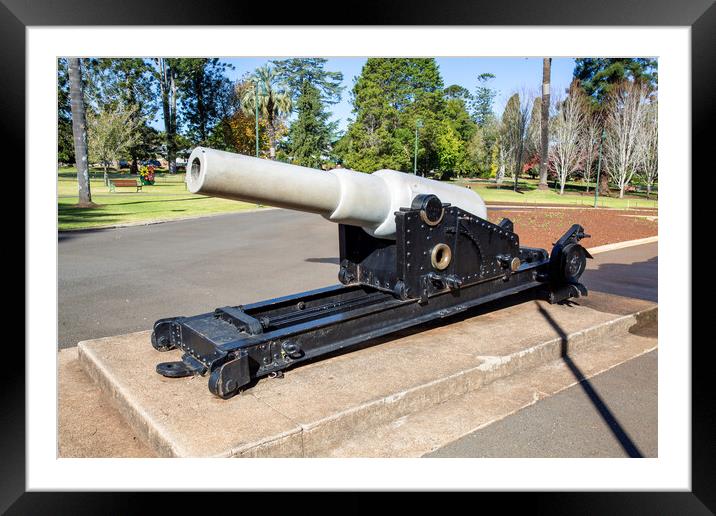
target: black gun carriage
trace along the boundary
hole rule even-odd
[[[156,372],[168,377],[208,376],[209,391],[222,398],[229,398],[262,377],[282,375],[283,369],[396,331],[459,313],[479,305],[529,290],[552,304],[588,294],[579,280],[591,255],[579,242],[587,236],[580,225],[573,225],[554,245],[550,254],[544,249],[521,246],[511,220],[503,219],[498,225],[488,221],[483,201],[471,190],[393,171],[380,171],[370,175],[346,170],[323,172],[198,147],[192,154],[187,182],[191,191],[230,198],[254,201],[318,213],[338,223],[339,258],[338,285],[246,305],[227,306],[199,315],[159,319],[154,325],[151,342],[158,351],[183,350],[181,361],[159,363]],[[265,182],[274,183],[274,190],[264,189]],[[370,195],[357,195],[356,189],[367,190]],[[283,182],[289,186],[284,190],[277,186]]]

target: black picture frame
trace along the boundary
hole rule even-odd
[[[714,141],[714,86],[716,82],[716,6],[712,0],[653,1],[623,0],[555,0],[546,3],[524,0],[480,4],[466,0],[367,2],[356,5],[325,3],[311,7],[276,9],[268,20],[261,3],[218,1],[203,3],[179,0],[109,2],[105,0],[0,0],[0,56],[4,78],[0,82],[0,111],[3,116],[2,128],[6,149],[13,149],[13,166],[24,169],[25,131],[25,105],[32,100],[25,96],[25,30],[27,26],[50,25],[259,25],[318,24],[317,13],[329,15],[323,22],[334,25],[524,25],[671,26],[691,26],[692,107],[692,162],[692,170],[709,167],[706,156]],[[690,492],[588,493],[544,493],[512,494],[500,500],[502,512],[527,503],[532,511],[563,514],[711,514],[716,511],[716,477],[715,473],[716,435],[714,394],[711,385],[710,338],[692,345],[692,488]],[[42,513],[123,513],[148,507],[145,496],[125,493],[25,493],[25,362],[21,361],[6,362],[3,387],[0,391],[0,409],[2,416],[0,447],[0,510],[9,514]],[[186,510],[198,503],[205,511],[210,503],[203,497],[174,494],[172,506]],[[348,505],[354,510],[365,509],[373,505],[360,501]],[[282,503],[272,495],[272,505]],[[481,495],[481,505],[489,497]]]

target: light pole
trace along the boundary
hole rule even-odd
[[[259,102],[258,95],[259,85],[259,81],[258,76],[255,81],[255,129],[256,151],[256,158],[259,158]],[[256,207],[261,207],[261,203],[257,203]]]
[[[600,173],[602,157],[602,149],[605,136],[605,129],[603,129],[601,136],[599,149],[598,162],[597,175],[596,180],[595,195],[594,208],[598,207],[599,190],[600,180]]]
[[[418,119],[416,122],[415,135],[415,140],[414,161],[414,174],[417,175],[417,164],[418,142],[418,129],[423,126],[422,125],[422,120]]]

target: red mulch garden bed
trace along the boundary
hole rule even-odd
[[[520,236],[520,245],[543,248],[550,250],[553,243],[573,224],[581,224],[592,238],[583,240],[583,245],[588,248],[613,243],[658,235],[658,224],[656,220],[650,220],[644,217],[655,218],[658,212],[654,210],[616,210],[592,209],[522,209],[488,210],[488,219],[495,224],[507,216],[514,224],[514,231]]]

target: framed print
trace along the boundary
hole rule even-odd
[[[1,396],[5,415],[0,508],[11,513],[37,512],[52,506],[56,512],[103,512],[121,506],[133,510],[146,503],[145,497],[124,495],[120,491],[530,491],[519,500],[555,513],[593,512],[708,513],[715,510],[713,390],[708,383],[709,347],[706,343],[692,344],[692,170],[704,170],[706,149],[711,148],[716,8],[708,1],[654,4],[608,1],[597,6],[588,2],[551,1],[547,6],[521,0],[506,6],[450,1],[439,6],[425,2],[366,4],[345,19],[321,20],[322,26],[312,17],[318,12],[335,12],[336,7],[279,9],[268,18],[264,7],[229,2],[212,3],[211,8],[190,1],[110,4],[78,0],[64,4],[2,0],[0,44],[6,79],[0,83],[6,150],[13,170],[24,168],[27,303],[24,353],[6,344],[14,359],[7,367],[9,379]],[[554,66],[572,68],[560,58],[631,57],[658,60],[658,127],[654,126],[660,145],[654,149],[664,171],[658,181],[663,197],[658,250],[661,255],[658,291],[662,309],[659,326],[658,453],[642,453],[623,431],[619,440],[631,458],[306,459],[309,442],[304,435],[294,442],[287,429],[285,442],[287,458],[248,458],[251,454],[230,462],[218,456],[241,456],[235,449],[183,444],[187,450],[207,450],[205,458],[146,458],[139,443],[135,455],[64,456],[58,450],[58,343],[64,299],[60,291],[58,241],[103,226],[147,223],[138,204],[152,195],[158,196],[153,170],[185,167],[186,176],[196,179],[207,170],[194,169],[195,153],[181,152],[199,144],[182,140],[173,159],[113,154],[111,158],[91,156],[92,163],[103,163],[92,178],[107,205],[119,198],[138,203],[112,206],[132,216],[99,207],[90,218],[77,217],[68,199],[75,203],[76,185],[60,187],[37,171],[58,165],[58,59],[70,70],[72,60],[96,59],[95,84],[84,78],[98,99],[105,94],[101,59],[168,57],[189,67],[191,58],[222,57],[215,60],[217,75],[221,66],[240,69],[230,79],[246,79],[239,94],[247,106],[252,93],[255,111],[246,110],[234,119],[244,134],[239,153],[273,160],[289,154],[296,165],[321,170],[325,178],[336,169],[371,171],[392,168],[473,189],[482,187],[460,175],[438,177],[441,165],[455,169],[457,157],[446,166],[448,152],[430,157],[421,143],[437,130],[427,115],[397,135],[395,160],[362,161],[346,152],[329,165],[325,157],[296,162],[297,146],[289,150],[277,140],[297,137],[299,129],[274,126],[270,115],[283,100],[264,106],[254,99],[269,93],[243,75],[243,58],[255,68],[268,59],[279,60],[296,56],[347,60],[355,58],[433,58],[450,59],[554,57]],[[136,281],[161,282],[172,295],[182,295],[163,279],[144,279],[139,249],[127,255],[139,270],[119,280],[116,294],[127,297],[145,292],[134,285]],[[164,186],[187,204],[162,212],[161,221],[182,219],[195,191],[190,179]],[[110,308],[96,324],[111,327],[113,317],[134,318],[132,332],[151,329],[159,311],[133,315]],[[238,330],[245,333],[254,324],[252,338],[271,326],[241,310],[224,308]],[[147,130],[156,133],[157,147],[171,126],[171,101],[156,102],[157,124]],[[298,402],[275,405],[276,421],[296,422],[304,410]],[[78,271],[96,258],[121,261],[120,257],[102,255],[98,246],[72,256]],[[169,441],[170,425],[162,423],[146,432],[158,450]],[[432,267],[446,270],[455,254],[433,247]],[[317,251],[307,265],[346,266],[340,259]],[[141,406],[140,385],[122,413],[140,415],[147,411]],[[355,103],[344,110],[341,135],[359,115]],[[357,225],[367,217],[365,204],[340,221]],[[636,199],[627,180],[622,182],[618,203]],[[164,58],[152,58],[148,74],[158,74],[160,84]],[[66,127],[67,145],[78,138],[71,114]],[[593,402],[599,397],[585,377],[577,380]],[[398,230],[381,226],[370,238],[394,237]],[[315,204],[336,193],[306,190],[303,197],[320,198]],[[185,132],[204,130],[187,116],[181,119]],[[285,195],[279,206],[296,207],[295,191]],[[218,293],[199,293],[210,311]],[[67,332],[67,341],[105,337]],[[132,139],[130,114],[118,126]],[[547,159],[533,163],[536,173],[553,167]],[[201,215],[223,213],[217,203],[206,206]],[[247,212],[263,201],[252,197],[235,197],[248,202]],[[173,362],[173,367],[198,368],[197,361]],[[198,140],[204,148],[217,143],[204,133]],[[245,384],[253,385],[255,369],[245,369]],[[507,265],[514,275],[525,264],[514,260]],[[67,87],[67,110],[75,108],[71,87]],[[209,381],[209,391],[222,397],[226,392]],[[516,192],[521,162],[512,165]],[[281,344],[281,356],[301,355]],[[491,155],[485,157],[485,177],[490,177]],[[166,260],[184,276],[187,266]],[[206,377],[189,379],[206,390]],[[555,113],[565,116],[565,104],[554,104]],[[155,91],[170,96],[173,83]],[[438,140],[446,149],[452,144],[439,132]],[[297,280],[295,291],[314,289]],[[174,448],[161,457],[183,457]],[[344,85],[346,97],[358,81]],[[429,225],[438,223],[422,208]],[[656,225],[656,216],[638,214]],[[289,322],[299,316],[277,313]],[[90,310],[76,309],[70,319]],[[609,426],[609,410],[600,412]],[[278,260],[281,256],[264,256],[263,260]],[[223,353],[227,339],[215,349]],[[286,429],[277,423],[276,436]],[[118,171],[108,174],[108,162]],[[552,189],[559,190],[558,173]]]

